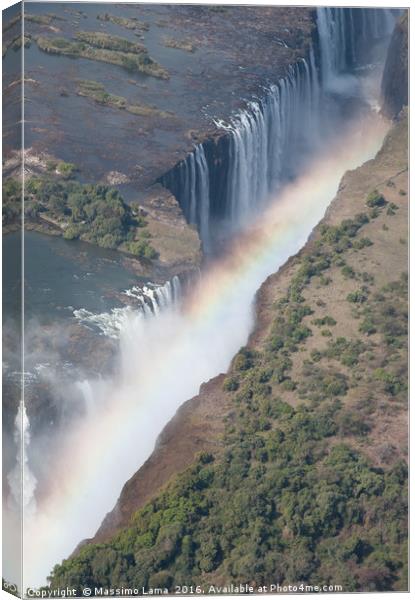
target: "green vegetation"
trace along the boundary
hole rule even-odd
[[[145,117],[166,118],[171,118],[175,115],[164,111],[161,111],[154,107],[145,105],[133,104],[129,104],[126,98],[108,93],[103,85],[95,81],[89,80],[82,80],[78,82],[77,94],[79,95],[90,98],[99,104],[124,110],[132,114]]]
[[[97,15],[98,20],[110,22],[130,30],[134,30],[145,31],[149,30],[149,24],[142,21],[136,18],[126,18],[108,14],[107,13]]]
[[[78,169],[73,163],[68,163],[61,161],[57,163],[56,168],[57,173],[63,177],[63,178],[68,179],[72,178],[74,176]]]
[[[399,458],[381,467],[355,447],[360,442],[364,449],[372,426],[372,414],[378,409],[378,397],[397,405],[406,401],[406,364],[405,360],[407,279],[405,275],[380,290],[359,287],[344,298],[345,323],[353,313],[366,332],[348,337],[334,337],[329,329],[325,347],[315,328],[340,326],[330,314],[315,318],[312,299],[321,277],[340,271],[349,278],[344,257],[357,251],[353,244],[359,231],[371,221],[365,212],[336,226],[323,225],[308,251],[295,259],[295,270],[286,293],[274,305],[275,313],[268,337],[259,349],[244,347],[236,354],[222,388],[234,405],[227,419],[221,450],[215,456],[202,452],[197,461],[134,515],[130,524],[106,543],[85,545],[76,555],[54,568],[50,578],[50,587],[140,586],[208,585],[216,581],[239,580],[265,584],[272,581],[284,584],[300,581],[343,585],[343,592],[406,589],[407,467]],[[354,271],[352,279],[370,280],[372,276]],[[325,307],[320,298],[314,306]],[[284,393],[293,403],[281,400]],[[371,326],[378,334],[374,341]],[[312,343],[318,337],[318,350]]]
[[[361,304],[367,301],[367,291],[368,291],[366,287],[362,287],[362,288],[348,294],[347,296],[347,300],[352,303],[357,303]]]
[[[120,66],[132,72],[139,72],[162,79],[168,79],[169,75],[167,71],[151,58],[144,47],[140,53],[138,50],[139,44],[134,44],[125,40],[124,47],[129,48],[134,47],[134,51],[121,51],[120,49],[122,38],[100,33],[97,34],[93,33],[86,34],[82,33],[84,37],[84,41],[78,40],[70,40],[60,37],[52,37],[39,36],[36,40],[39,48],[44,52],[76,58],[80,57],[103,62]]]
[[[325,325],[332,326],[336,325],[336,321],[331,316],[327,315],[325,317],[313,320],[313,324],[319,326],[323,326]]]
[[[376,190],[373,190],[368,196],[366,202],[367,206],[371,208],[379,207],[383,207],[386,203],[386,201],[383,195],[381,194]]]
[[[122,97],[110,94],[106,91],[103,85],[97,82],[90,80],[82,80],[78,82],[77,94],[80,96],[88,97],[100,104],[117,108],[125,109],[127,105],[126,99]]]
[[[87,32],[83,31],[76,34],[77,39],[80,41],[95,47],[100,48],[128,53],[143,54],[147,54],[147,50],[143,44],[132,42],[124,38],[107,34],[103,32]]]
[[[49,14],[43,15],[39,15],[29,14],[25,13],[24,16],[25,21],[33,22],[33,23],[41,25],[50,25],[55,17],[54,16],[54,15]]]
[[[368,336],[378,333],[382,335],[383,343],[387,347],[389,354],[393,347],[395,349],[405,348],[407,336],[408,309],[407,302],[407,275],[403,274],[400,280],[394,283],[381,289],[380,293],[374,294],[361,311],[359,316],[362,318],[360,326],[360,331]]]
[[[402,391],[407,389],[406,383],[400,378],[397,375],[387,371],[384,369],[378,368],[374,373],[374,379],[382,382],[383,388],[385,392],[393,396],[398,395]]]
[[[25,196],[25,216],[27,220],[59,229],[65,239],[69,240],[78,239],[106,248],[115,249],[132,254],[140,258],[151,260],[157,258],[157,254],[151,245],[150,236],[145,230],[146,221],[135,213],[131,207],[124,202],[118,191],[107,186],[84,184],[68,179],[75,169],[73,164],[51,161],[49,167],[59,173],[63,173],[63,180],[49,177],[33,177],[26,181]],[[14,180],[6,180],[7,196],[11,200],[20,196],[20,184]],[[4,205],[8,209],[10,201]]]
[[[180,40],[173,38],[167,37],[163,39],[163,43],[166,47],[183,50],[192,53],[196,52],[196,45],[190,40],[182,39],[184,40]]]
[[[51,579],[52,587],[67,585],[82,587],[125,585],[137,586],[153,585],[157,573],[157,586],[208,584],[214,582],[219,575],[267,584],[270,580],[283,583],[304,580],[316,584],[322,581],[343,585],[346,590],[389,590],[403,564],[402,545],[406,535],[405,514],[407,509],[405,491],[407,472],[406,465],[400,462],[387,472],[370,466],[365,458],[345,444],[328,445],[340,428],[363,435],[364,427],[345,413],[340,420],[335,411],[311,411],[305,407],[295,409],[278,399],[260,404],[257,393],[256,413],[227,428],[225,458],[219,460],[206,453],[172,485],[136,514],[129,528],[114,537],[111,542],[82,548],[76,556],[55,567]]]
[[[3,179],[2,188],[2,224],[5,226],[16,224],[19,220],[21,216],[22,202],[22,189],[21,182],[14,178],[10,177]]]

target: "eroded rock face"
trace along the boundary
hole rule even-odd
[[[200,239],[195,227],[187,224],[176,198],[166,189],[159,184],[155,184],[146,190],[141,199],[141,207],[148,225],[148,230],[151,235],[152,243],[159,256],[159,267],[172,275],[179,273],[183,274],[198,268],[202,257]]]
[[[383,103],[382,110],[385,115],[390,118],[396,118],[403,107],[408,104],[408,15],[407,12],[400,18],[395,27],[389,48],[382,81],[382,89]]]

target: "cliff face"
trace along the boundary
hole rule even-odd
[[[408,14],[406,11],[396,24],[389,47],[382,82],[382,87],[383,105],[382,110],[385,115],[390,118],[396,118],[399,113],[404,106],[408,105]]]
[[[406,283],[408,202],[407,149],[407,119],[404,114],[390,132],[376,158],[344,176],[336,197],[304,249],[264,283],[257,295],[257,324],[245,351],[234,360],[226,380],[222,374],[202,387],[199,395],[185,403],[163,432],[152,456],[124,487],[115,509],[109,514],[93,540],[72,561],[65,561],[52,577],[53,586],[77,582],[75,570],[78,564],[98,565],[110,554],[112,564],[123,565],[124,549],[135,550],[134,578],[167,586],[188,581],[193,567],[198,582],[225,582],[233,575],[258,583],[266,576],[254,571],[254,564],[261,565],[265,574],[274,563],[280,565],[277,580],[311,578],[344,584],[344,590],[406,589],[403,548],[406,528],[404,463],[407,452],[407,353],[406,349],[407,301]],[[170,505],[179,520],[179,507],[190,499],[196,503],[176,532],[168,519]],[[252,522],[265,524],[272,541],[278,540],[278,550],[268,550],[263,528],[252,540]],[[256,542],[267,556],[241,560]],[[337,497],[335,513],[324,513],[324,498]],[[313,500],[314,509],[301,504],[301,490]],[[254,495],[242,511],[243,494]],[[108,577],[112,586],[119,582],[115,572]],[[199,451],[208,451],[211,456],[196,460]],[[130,578],[122,566],[122,583]],[[185,546],[185,539],[190,536],[194,546]],[[102,576],[92,568],[92,580]],[[390,497],[392,480],[397,496]],[[357,511],[351,519],[348,510]]]

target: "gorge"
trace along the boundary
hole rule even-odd
[[[215,120],[215,133],[196,143],[193,152],[158,179],[177,199],[189,224],[197,226],[206,260],[201,272],[186,285],[173,278],[170,283],[158,286],[134,286],[125,292],[135,298],[137,304],[100,313],[74,311],[80,322],[97,327],[100,332],[119,341],[118,370],[111,379],[100,378],[79,382],[88,411],[73,427],[55,433],[36,504],[36,510],[25,517],[25,587],[42,585],[54,564],[72,552],[82,538],[94,536],[104,516],[114,505],[124,484],[121,501],[138,469],[150,456],[158,435],[184,401],[197,395],[201,384],[227,370],[236,352],[245,344],[256,322],[252,302],[261,283],[301,249],[315,226],[319,223],[336,192],[344,173],[375,157],[389,124],[371,109],[379,98],[366,96],[368,80],[380,81],[386,50],[397,14],[385,9],[342,9],[318,8],[315,15],[316,31],[306,56],[291,64],[283,78],[264,86],[261,96],[253,99],[227,119]],[[178,460],[180,465],[156,478],[156,488],[128,500],[125,514],[119,501],[102,525],[92,543],[76,550],[74,557],[54,570],[50,585],[99,583],[90,572],[89,558],[94,556],[94,542],[106,542],[130,523],[132,515],[174,475],[193,462],[196,451],[193,445],[188,456]],[[216,438],[223,430],[222,418],[233,410],[228,406],[219,410],[220,416],[205,413],[208,434],[201,444],[217,452],[221,445]],[[27,448],[29,464],[43,459],[42,443]],[[205,573],[214,569],[223,549],[211,552],[212,569],[205,560]],[[154,565],[147,570],[146,579],[166,570]],[[379,67],[365,73],[369,56]],[[159,584],[172,584],[171,573]],[[122,577],[130,581],[123,561]],[[209,464],[213,458],[204,456],[201,464]],[[36,550],[40,543],[46,550],[40,555]],[[56,482],[55,473],[66,474]],[[243,360],[255,360],[248,353]],[[216,392],[222,402],[222,392]]]

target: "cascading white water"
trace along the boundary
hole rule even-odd
[[[205,247],[205,251],[208,252],[210,243],[210,225],[209,221],[210,217],[210,195],[209,172],[206,157],[203,147],[200,143],[195,150],[194,155],[196,166],[196,183],[198,187],[195,196],[196,196],[197,216],[194,222],[199,224],[201,239],[204,240]]]
[[[317,7],[317,22],[319,37],[322,82],[325,89],[335,88],[338,77],[359,64],[367,62],[367,56],[362,56],[373,43],[390,35],[393,29],[395,18],[392,10],[386,9],[369,8],[361,9],[330,7]]]
[[[227,129],[230,134],[230,154],[227,193],[227,217],[232,228],[237,230],[245,226],[259,210],[271,193],[275,192],[293,170],[291,162],[294,154],[296,160],[312,137],[316,142],[319,89],[318,76],[313,51],[311,51],[309,60],[303,59],[289,67],[288,74],[275,85],[270,87],[263,99],[249,103],[246,109],[235,115],[228,124],[217,122],[218,126]]]
[[[194,149],[182,163],[178,166],[178,184],[182,191],[181,206],[187,220],[190,224],[197,226],[206,251],[208,251],[210,240],[210,192],[209,171],[206,154],[202,144],[197,144]]]
[[[214,121],[217,127],[226,130],[229,136],[227,163],[218,166],[214,159],[209,160],[203,144],[198,144],[192,153],[180,163],[174,173],[167,174],[162,181],[178,198],[188,222],[197,225],[205,253],[209,254],[212,246],[212,222],[219,223],[232,233],[244,227],[263,206],[266,200],[293,172],[292,157],[294,153],[297,160],[311,138],[316,136],[319,129],[318,124],[319,82],[313,48],[307,60],[303,59],[288,68],[288,74],[276,84],[270,86],[265,90],[262,98],[248,102],[246,108],[238,112],[226,123],[220,120]],[[217,169],[225,169],[220,186],[211,184],[218,179]]]
[[[118,339],[121,331],[125,328],[131,316],[136,316],[146,318],[156,316],[163,310],[178,303],[182,293],[182,288],[179,277],[175,276],[163,285],[158,285],[150,283],[142,287],[134,286],[130,289],[124,291],[123,294],[132,299],[134,304],[121,308],[117,307],[108,312],[96,313],[87,310],[83,308],[74,310],[73,314],[76,320],[83,325],[98,331],[102,334],[114,339]]]
[[[30,468],[28,460],[28,450],[30,443],[30,425],[26,410],[25,404],[21,401],[15,420],[14,440],[17,448],[17,457],[16,464],[12,471],[7,476],[10,492],[8,500],[9,506],[15,510],[23,510],[26,515],[30,516],[36,511],[36,504],[34,496],[37,481]]]
[[[356,80],[344,78],[345,72],[367,62],[367,51],[373,44],[391,34],[395,20],[395,11],[387,9],[364,9],[317,7],[317,17],[320,63],[320,77],[317,68],[312,46],[307,59],[302,59],[290,67],[286,76],[266,90],[263,98],[248,102],[246,108],[233,116],[229,122],[215,121],[217,126],[229,131],[229,145],[225,162],[210,156],[206,145],[198,144],[192,153],[171,172],[159,180],[175,194],[189,223],[197,225],[205,254],[214,250],[214,229],[226,230],[227,234],[236,232],[243,228],[262,207],[270,194],[297,172],[298,164],[307,153],[307,147],[312,138],[315,151],[325,115],[319,106],[322,91],[335,91],[342,94],[347,89],[356,95]],[[218,177],[218,169],[223,171]]]
[[[76,386],[80,392],[84,400],[85,407],[87,416],[91,418],[94,414],[96,407],[93,390],[90,382],[86,378],[86,380],[76,382]]]

